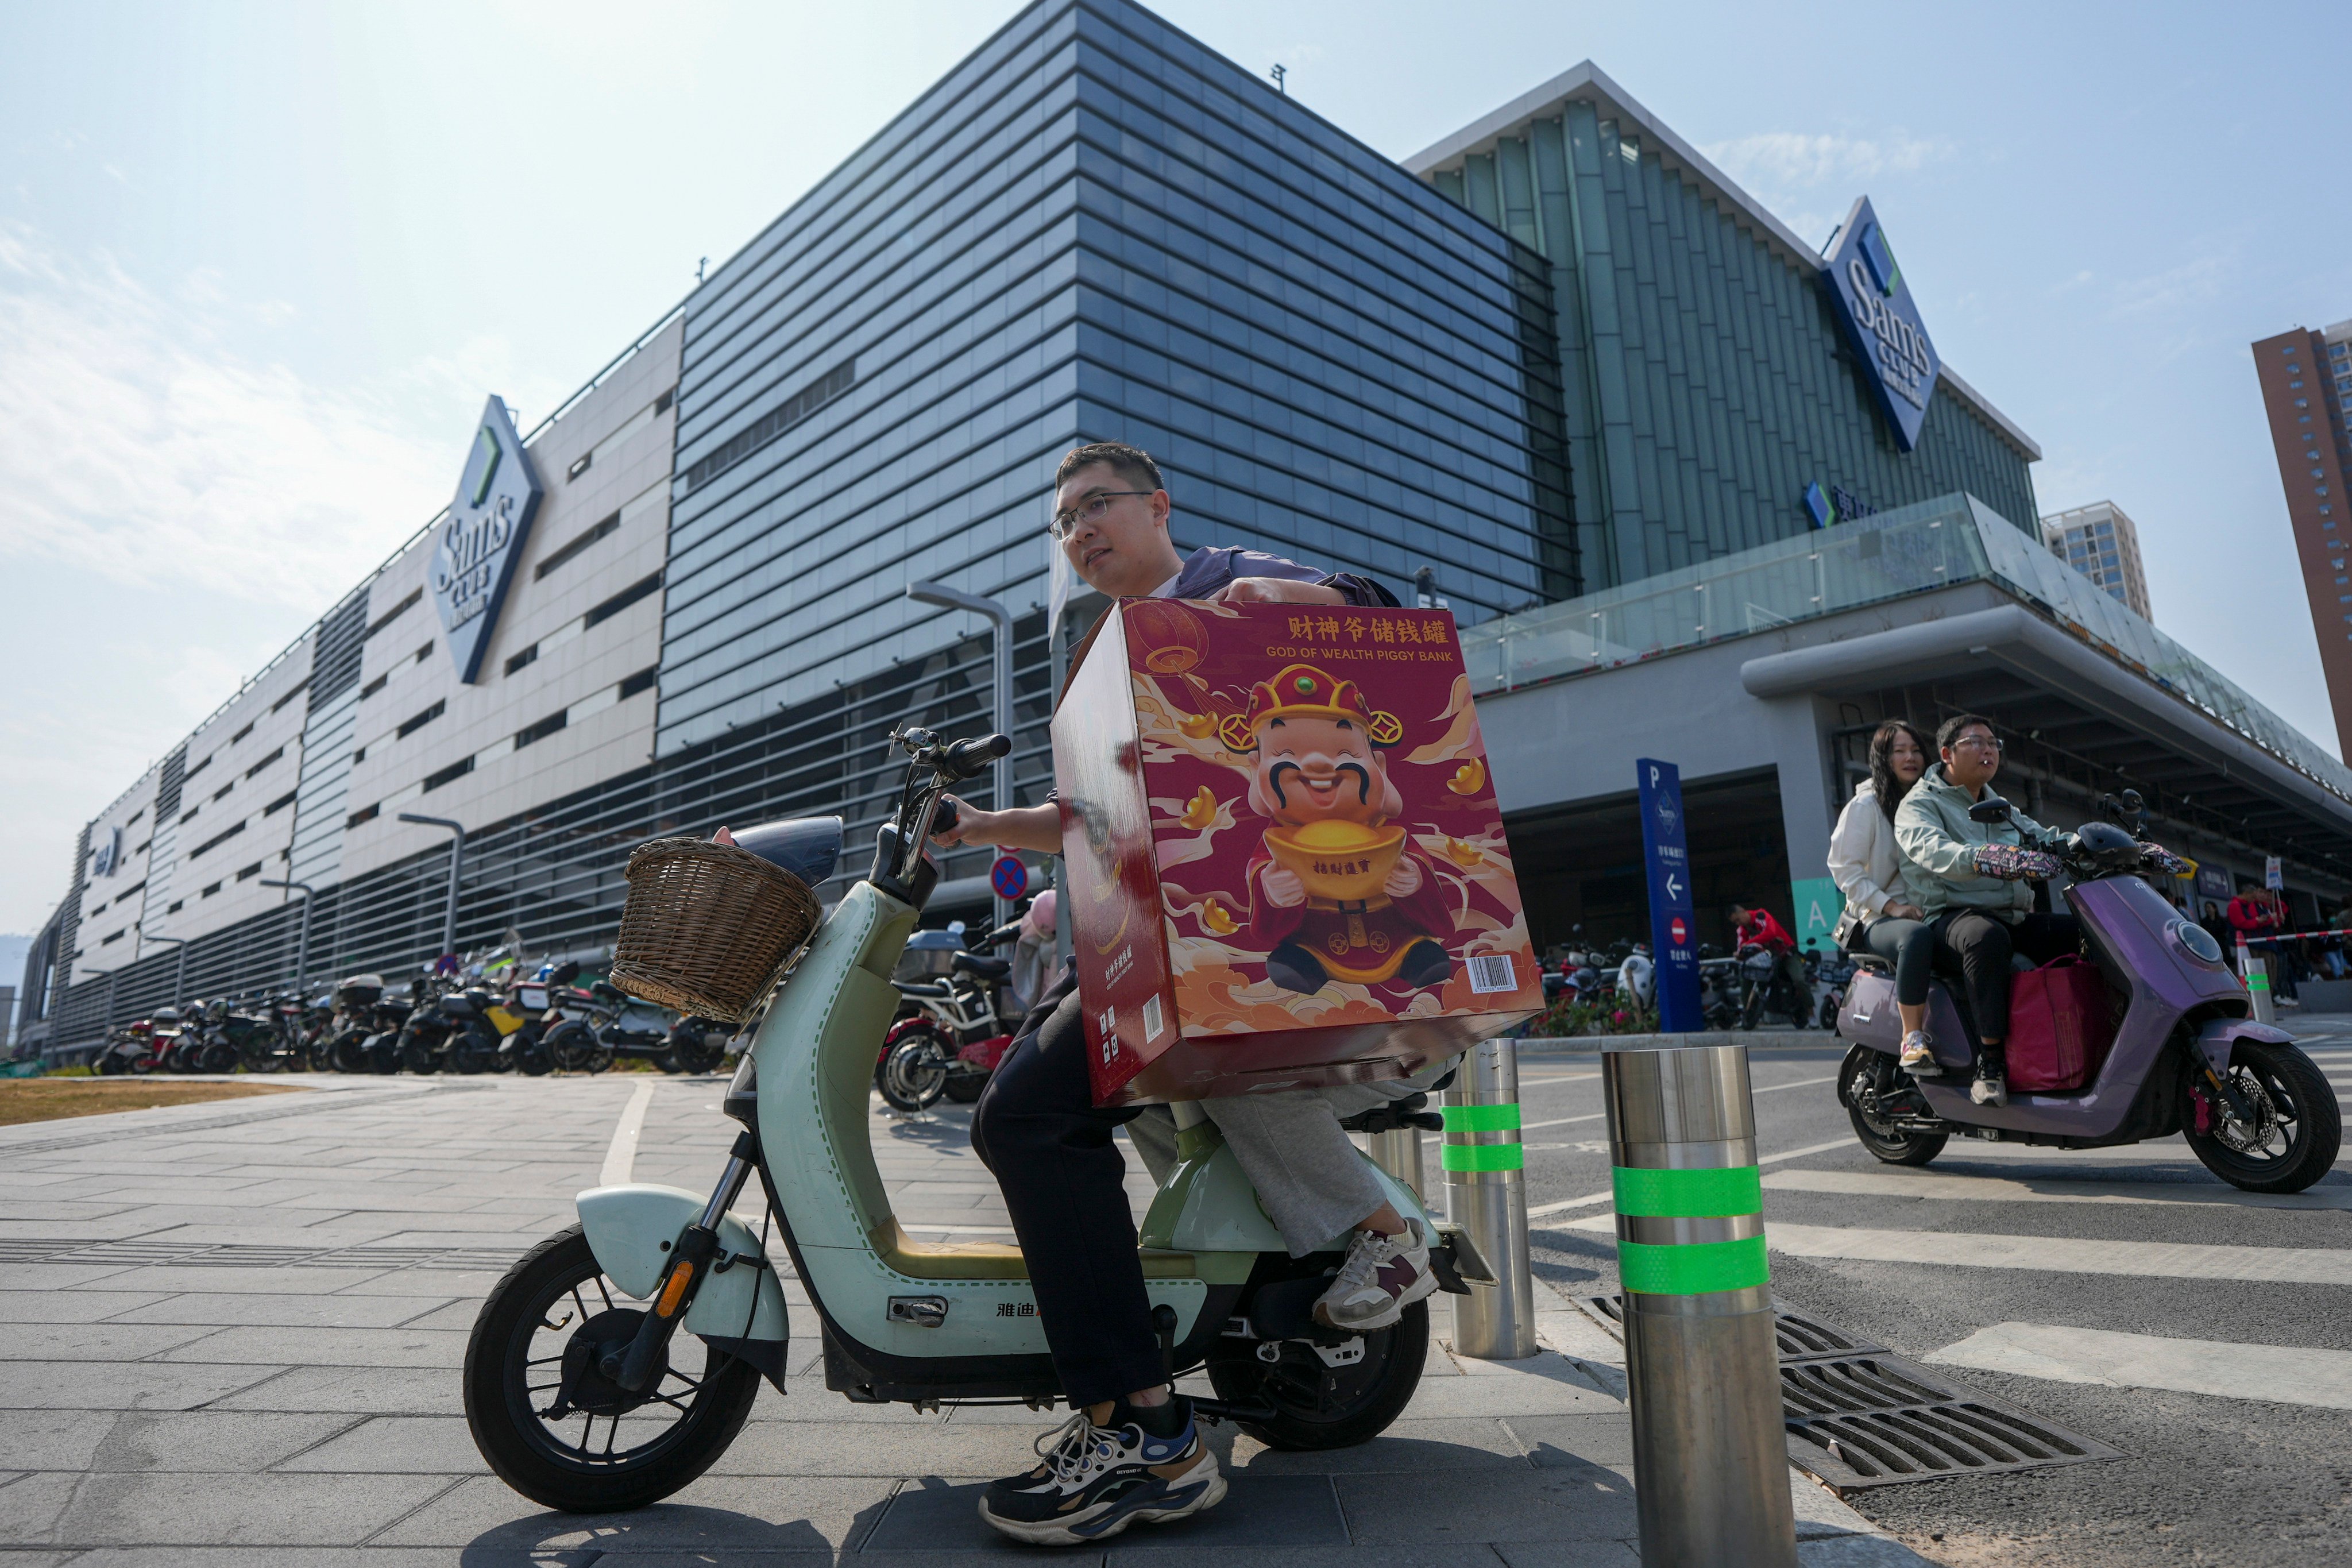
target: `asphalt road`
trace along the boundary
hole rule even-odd
[[[2126,1460],[1858,1490],[1847,1502],[1927,1556],[1949,1564],[2308,1564],[2352,1561],[2352,1169],[2342,1163],[2294,1208],[2230,1188],[2210,1176],[2179,1139],[2104,1152],[2031,1150],[1958,1139],[1924,1172],[1879,1165],[1854,1141],[1832,1082],[1843,1048],[1758,1052],[1752,1062],[1774,1289],[1785,1301],[2126,1452]],[[1570,1294],[1616,1289],[1607,1201],[1609,1164],[1594,1058],[1530,1055],[1521,1062],[1528,1197],[1538,1273]],[[2340,1099],[2352,1098],[2352,1017],[2301,1020],[2286,1018],[2336,1083]]]

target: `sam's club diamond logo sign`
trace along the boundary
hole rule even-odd
[[[543,491],[504,403],[495,395],[488,397],[456,495],[437,539],[428,580],[462,682],[475,683],[515,566]]]
[[[1848,335],[1867,369],[1867,378],[1903,451],[1914,450],[1941,366],[1889,243],[1866,196],[1858,200],[1832,243],[1825,281]]]

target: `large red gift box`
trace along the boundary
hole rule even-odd
[[[1129,599],[1109,612],[1086,645],[1052,723],[1066,868],[1094,1097],[1098,1104],[1202,1098],[1402,1077],[1520,1023],[1542,1007],[1541,985],[1453,619],[1445,611]]]

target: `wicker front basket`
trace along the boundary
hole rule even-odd
[[[685,1013],[740,1023],[758,1005],[781,965],[806,941],[819,916],[818,903],[807,885],[789,872],[737,847],[682,837],[654,840],[633,851],[625,869],[628,890],[610,981],[624,992]]]

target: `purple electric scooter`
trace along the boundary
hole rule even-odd
[[[1862,1143],[1884,1163],[1923,1166],[1941,1152],[1952,1134],[2071,1149],[2127,1144],[2179,1133],[2211,1173],[2240,1188],[2264,1193],[2301,1192],[2330,1170],[2339,1152],[2342,1120],[2331,1084],[2286,1032],[2252,1020],[2249,996],[2210,934],[2185,917],[2143,879],[2145,806],[2135,790],[2102,802],[2109,820],[2085,824],[2062,863],[2071,880],[2065,901],[2083,927],[2084,953],[2105,980],[2114,1015],[2114,1046],[2089,1080],[2076,1090],[2011,1093],[2006,1106],[1976,1105],[1969,1098],[1974,1031],[1940,980],[1930,988],[1928,1026],[1940,1072],[1907,1071],[1897,1064],[1902,1037],[1891,973],[1882,960],[1863,956],[1840,1017],[1840,1033],[1855,1044],[1840,1068],[1839,1093]],[[1990,794],[1969,812],[1980,823],[2004,820],[2011,807]]]

